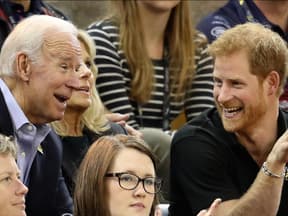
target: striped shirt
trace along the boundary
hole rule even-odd
[[[96,54],[95,63],[98,68],[98,74],[96,82],[97,89],[102,100],[107,109],[115,113],[130,114],[130,119],[126,122],[135,128],[144,127],[162,128],[163,118],[164,84],[165,65],[163,60],[152,60],[155,72],[155,77],[154,90],[152,91],[150,100],[145,104],[140,106],[129,97],[131,89],[131,74],[123,50],[120,49],[119,42],[119,28],[113,24],[108,20],[104,20],[94,23],[89,26],[87,31],[94,41],[96,45]],[[214,106],[213,93],[213,79],[212,75],[213,67],[212,57],[207,54],[207,42],[203,43],[206,37],[198,32],[195,39],[196,46],[195,59],[195,74],[190,87],[186,92],[183,100],[179,101],[173,100],[173,95],[170,95],[170,104],[169,122],[173,121],[184,109],[187,120],[191,120],[195,116],[199,115],[203,110]]]

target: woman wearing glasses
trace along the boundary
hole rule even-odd
[[[133,136],[117,135],[115,136],[104,136],[98,139],[90,148],[81,164],[77,179],[76,187],[74,193],[74,216],[93,216],[97,215],[106,216],[122,215],[133,216],[140,215],[144,216],[153,215],[154,210],[157,203],[157,194],[160,190],[161,186],[161,180],[156,177],[155,170],[156,162],[153,155],[142,139]]]
[[[78,173],[75,191],[74,192],[74,216],[114,216],[118,215],[127,216],[153,216],[158,199],[158,193],[160,192],[162,180],[155,175],[156,160],[153,154],[142,139],[134,136],[124,135],[118,135],[114,136],[103,136],[93,143],[82,162]],[[216,200],[208,211],[200,212],[198,216],[211,216],[220,201]]]

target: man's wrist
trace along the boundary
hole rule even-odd
[[[263,164],[261,169],[265,175],[275,178],[284,179],[284,180],[288,180],[288,169],[286,165],[284,168],[283,168],[281,173],[279,172],[272,171],[267,165],[268,164],[266,160]]]

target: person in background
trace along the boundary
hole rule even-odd
[[[23,19],[32,15],[40,14],[44,14],[57,17],[63,19],[67,20],[67,17],[60,11],[54,7],[53,7],[49,4],[41,0],[1,0],[0,3],[0,50],[2,46],[4,41],[13,28]]]
[[[24,185],[20,179],[20,171],[18,168],[15,160],[17,155],[16,152],[16,147],[12,137],[8,137],[0,133],[0,195],[1,193],[0,200],[0,216],[26,216],[25,209],[25,196],[28,192],[28,188]]]
[[[74,195],[74,216],[92,216],[96,215],[107,216],[114,216],[118,215],[129,216],[154,216],[155,207],[158,202],[158,194],[161,189],[161,179],[158,178],[155,172],[156,162],[156,158],[147,145],[141,138],[129,135],[116,135],[114,136],[103,136],[91,145],[81,164],[77,177],[77,182]],[[220,200],[216,200],[208,211],[204,210],[197,216],[208,216],[215,211]]]
[[[102,101],[110,112],[118,112],[124,114],[129,114],[130,118],[127,123],[136,129],[141,129],[144,139],[160,160],[158,173],[164,180],[163,195],[168,199],[169,154],[171,139],[171,122],[184,110],[188,121],[206,109],[214,106],[212,91],[213,86],[212,73],[212,59],[207,53],[207,45],[205,36],[193,30],[190,13],[189,1],[170,0],[164,1],[121,0],[111,2],[114,11],[110,17],[94,23],[89,26],[87,31],[97,45],[95,62],[99,70],[99,74],[97,78],[97,88]]]
[[[47,123],[63,118],[67,103],[72,94],[73,89],[79,89],[79,81],[77,75],[82,64],[80,43],[77,38],[77,28],[71,23],[55,17],[44,15],[33,15],[20,22],[7,37],[2,47],[0,55],[0,132],[7,136],[15,136],[18,148],[17,163],[21,172],[21,180],[29,189],[26,198],[26,211],[28,216],[42,216],[61,215],[65,213],[72,213],[72,200],[69,194],[61,173],[62,157],[62,146],[61,141]]]
[[[61,138],[63,146],[63,159],[62,170],[65,181],[71,195],[73,196],[73,192],[75,184],[75,179],[76,173],[81,162],[90,145],[101,136],[106,135],[111,135],[121,133],[126,134],[125,128],[115,123],[110,122],[106,117],[104,111],[104,107],[98,95],[95,85],[95,79],[97,76],[97,69],[93,61],[95,54],[95,48],[94,43],[87,33],[81,30],[78,30],[78,39],[80,43],[83,63],[77,76],[78,76],[80,84],[79,88],[74,89],[71,98],[67,101],[67,105],[63,119],[50,123],[55,131]]]
[[[279,1],[271,0],[229,0],[225,5],[211,14],[204,18],[198,23],[197,28],[206,35],[210,43],[220,36],[225,30],[229,29],[238,24],[242,24],[248,22],[259,23],[277,33],[288,43],[288,1],[286,0]],[[283,109],[288,110],[288,83],[287,80],[285,85],[284,90],[280,98],[280,107]]]
[[[212,216],[244,215],[255,216],[263,215],[288,216],[288,188],[287,177],[288,169],[286,165],[288,161],[288,115],[279,108],[279,100],[288,70],[287,66],[288,54],[286,43],[278,34],[260,24],[254,23],[245,23],[227,30],[209,46],[209,51],[214,58],[214,96],[217,109],[213,108],[204,112],[198,117],[194,119],[177,132],[173,138],[171,152],[171,201],[169,211],[171,216],[176,215],[195,215],[199,210],[208,206],[215,197],[219,197],[223,200]]]

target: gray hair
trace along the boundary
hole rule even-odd
[[[13,67],[14,67],[16,62],[16,58],[19,52],[23,52],[33,61],[37,61],[42,55],[41,49],[45,41],[45,37],[48,32],[65,32],[70,33],[76,37],[77,37],[77,28],[73,24],[59,18],[54,17],[46,15],[34,15],[25,19],[18,24],[8,36],[5,41],[1,50],[0,57],[0,76],[5,75],[9,76],[13,76],[15,72]]]
[[[6,155],[11,154],[15,159],[16,157],[16,145],[13,137],[11,136],[9,137],[2,134],[0,134],[0,155]]]

